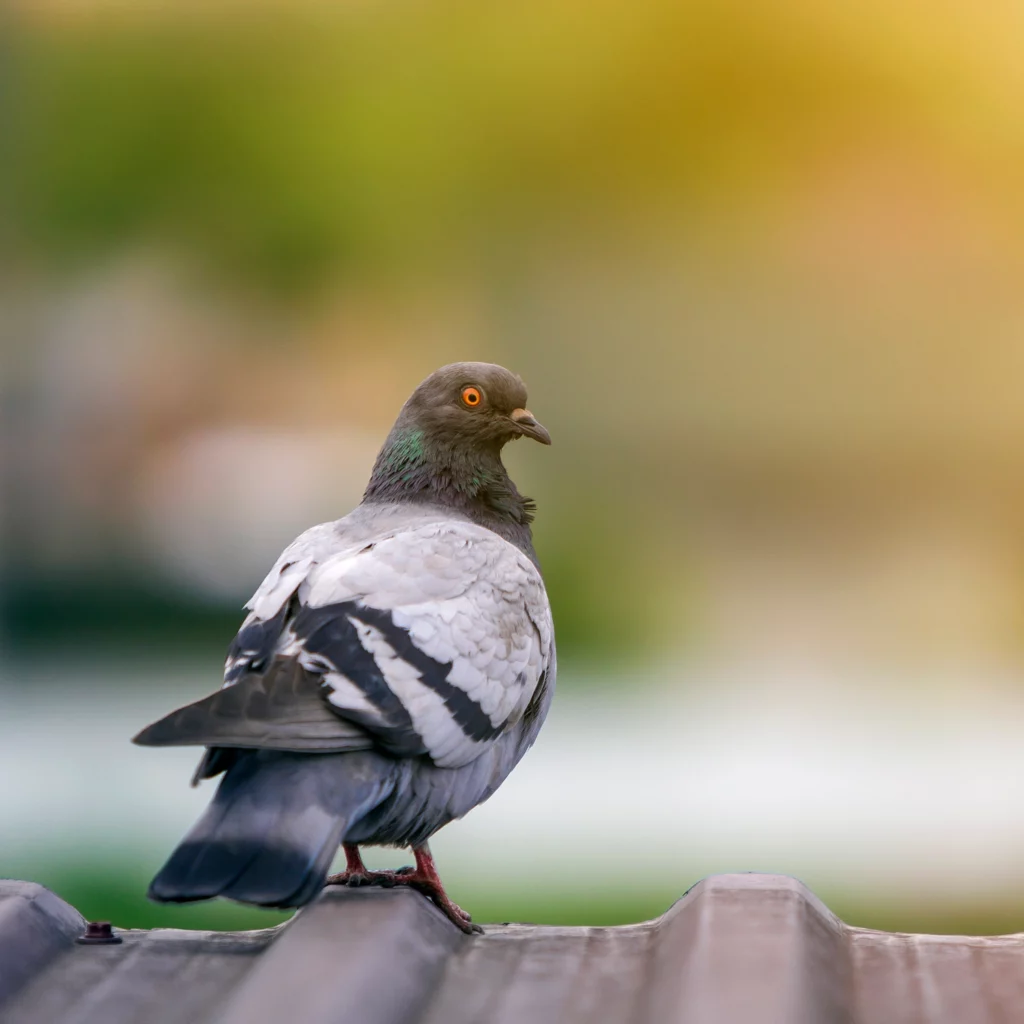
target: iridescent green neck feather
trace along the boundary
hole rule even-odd
[[[472,445],[433,435],[421,428],[404,423],[399,419],[379,453],[363,501],[374,503],[399,502],[440,505],[457,511],[509,540],[536,562],[530,527],[535,506],[530,499],[520,495],[502,463],[499,446],[493,445]]]

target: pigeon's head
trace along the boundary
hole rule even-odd
[[[402,419],[432,438],[457,447],[493,449],[521,436],[529,437],[544,444],[551,444],[550,434],[528,411],[526,390],[521,378],[499,365],[479,362],[463,362],[447,365],[434,372],[417,387],[403,409]]]
[[[421,383],[405,403],[377,458],[364,495],[364,502],[427,502],[451,508],[499,533],[536,561],[529,528],[535,508],[533,500],[520,495],[501,461],[501,450],[508,441],[527,436],[547,445],[552,442],[546,429],[529,413],[525,388],[520,378],[498,365],[476,362],[461,362],[442,367]]]

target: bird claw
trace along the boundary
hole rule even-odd
[[[394,871],[367,871],[349,870],[329,876],[325,881],[325,885],[338,885],[356,888],[358,887],[375,886],[390,888],[400,883],[401,876],[412,875],[415,870],[412,866],[406,865]]]
[[[407,886],[421,893],[434,903],[456,927],[468,934],[481,933],[483,929],[472,923],[471,916],[450,899],[442,886],[431,856],[426,846],[414,849],[417,867],[405,866],[393,871],[368,871],[363,863],[355,844],[344,844],[348,867],[346,871],[328,877],[324,884],[357,887],[377,885],[386,888],[398,886]]]
[[[406,883],[428,898],[450,921],[467,934],[479,934],[483,932],[482,927],[473,923],[471,915],[452,901],[443,890],[438,888],[429,882],[414,880]]]
[[[325,881],[326,886],[345,886],[354,888],[378,885],[384,887],[389,887],[395,884],[393,872],[381,871],[371,872],[345,871],[328,877]]]
[[[328,886],[344,886],[352,888],[375,886],[390,888],[405,885],[418,891],[432,902],[450,921],[467,934],[475,934],[482,933],[483,929],[472,922],[471,915],[456,904],[441,890],[429,882],[412,877],[416,874],[414,868],[407,866],[394,871],[354,872],[344,872],[329,876],[324,883]]]
[[[454,904],[449,907],[435,900],[431,900],[455,926],[467,935],[482,934],[484,929],[479,925],[472,922],[471,917]]]

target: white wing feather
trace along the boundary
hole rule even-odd
[[[269,620],[296,594],[301,607],[316,609],[351,604],[390,613],[393,625],[406,632],[414,647],[441,666],[450,665],[445,681],[477,704],[496,733],[521,720],[552,660],[553,628],[545,590],[538,570],[518,549],[484,527],[451,518],[408,524],[372,538],[359,536],[344,544],[332,523],[303,533],[283,554],[249,604],[252,619]],[[404,659],[379,629],[358,619],[358,611],[348,617],[358,632],[359,643],[373,657],[388,688],[401,702],[432,761],[443,767],[457,767],[476,759],[493,741],[494,736],[471,736],[456,719],[450,700],[426,683],[417,667]],[[345,675],[345,665],[325,665],[303,650],[301,639],[285,628],[275,653],[297,656],[310,669],[322,671],[331,691],[328,698],[337,709],[367,715],[367,695]]]

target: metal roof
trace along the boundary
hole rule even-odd
[[[33,883],[0,881],[0,1019],[6,1024],[426,1024],[575,1024],[598,1022],[645,1024],[1001,1024],[1024,1019],[1024,935],[972,937],[893,934],[846,926],[797,880],[776,875],[736,874],[710,877],[696,885],[657,920],[621,927],[555,927],[515,924],[486,926],[482,935],[464,936],[422,896],[405,889],[330,890],[287,923],[265,930],[229,933],[174,930],[114,930],[120,944],[77,944],[87,925],[76,911],[46,889]]]

